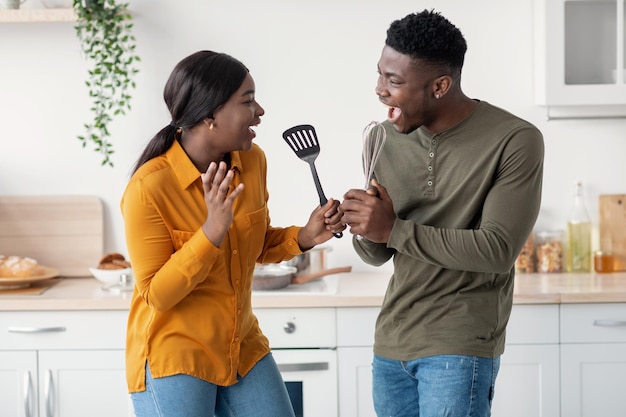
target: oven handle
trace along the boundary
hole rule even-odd
[[[311,362],[309,363],[299,363],[277,364],[277,365],[280,372],[289,372],[312,371],[321,371],[329,369],[329,362]]]

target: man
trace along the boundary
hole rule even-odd
[[[505,342],[505,331],[512,305],[515,260],[533,227],[540,207],[544,149],[542,135],[533,125],[489,103],[467,97],[461,89],[461,72],[467,45],[461,32],[438,12],[424,10],[391,23],[378,65],[379,73],[376,91],[380,101],[389,108],[387,121],[382,122],[388,136],[375,169],[370,190],[348,190],[340,207],[344,223],[350,226],[355,250],[365,262],[378,266],[393,258],[394,269],[376,325],[373,366],[373,393],[376,412],[380,417],[489,416],[496,378]]]

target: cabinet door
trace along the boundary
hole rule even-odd
[[[380,307],[348,307],[337,309],[337,346],[342,347],[346,346],[359,347],[371,347],[374,343],[375,324],[380,311]]]
[[[596,105],[626,105],[626,85],[624,79],[624,51],[625,47],[624,16],[624,0],[535,0],[536,60],[536,90],[537,104],[549,106]]]
[[[559,348],[557,344],[551,345],[507,345],[501,360],[501,367],[496,381],[495,394],[492,406],[492,417],[526,417],[530,416],[543,417],[559,417]]]
[[[372,362],[373,354],[372,347],[339,347],[338,352],[339,406],[340,416],[366,417],[376,417],[374,410],[372,395]]]
[[[4,351],[0,353],[0,417],[37,417],[37,353],[34,351]]]
[[[125,359],[123,350],[79,350],[75,351],[39,351],[39,387],[40,413],[42,417],[96,417],[129,416],[131,407],[125,379]]]
[[[605,417],[624,417],[626,408],[626,397],[623,392],[626,385],[626,343],[598,343],[596,344],[566,344],[561,346],[562,374],[562,404],[563,416],[574,417],[600,416]]]

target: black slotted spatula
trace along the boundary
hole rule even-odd
[[[300,159],[308,163],[310,167],[313,178],[320,201],[321,206],[325,205],[328,201],[323,191],[317,172],[315,165],[315,161],[320,152],[320,148],[319,143],[315,129],[312,125],[304,124],[295,126],[283,132],[283,137],[285,141]],[[341,232],[333,234],[337,238],[341,238],[343,234]]]

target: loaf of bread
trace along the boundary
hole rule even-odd
[[[122,254],[116,253],[109,253],[102,258],[97,268],[100,269],[112,270],[123,269],[127,268],[131,266],[129,262],[125,260],[125,258]]]
[[[42,275],[45,273],[45,268],[39,264],[36,260],[28,257],[18,256],[10,256],[0,255],[0,277],[7,278],[24,278]]]

